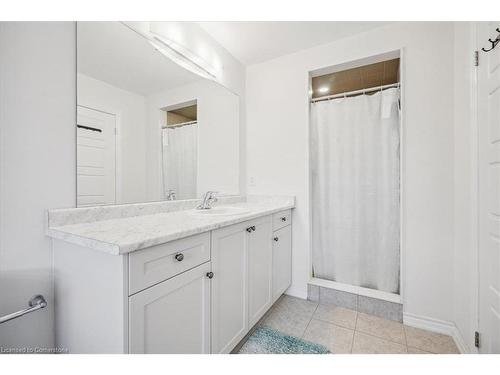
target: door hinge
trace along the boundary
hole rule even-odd
[[[474,66],[478,66],[479,64],[479,53],[478,51],[474,51]]]
[[[480,336],[479,332],[475,331],[475,336],[474,334],[475,340],[475,347],[478,348],[480,347]]]

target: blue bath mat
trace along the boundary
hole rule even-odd
[[[331,353],[324,346],[308,342],[292,336],[289,336],[268,327],[259,326],[243,345],[238,353],[241,354],[326,354]]]

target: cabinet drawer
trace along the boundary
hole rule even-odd
[[[273,231],[275,231],[286,226],[291,224],[291,210],[288,210],[284,211],[273,214]]]
[[[210,233],[208,232],[141,250],[134,252],[129,255],[129,295],[133,294],[146,288],[210,260]]]

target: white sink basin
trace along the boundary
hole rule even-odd
[[[220,207],[215,207],[208,209],[202,209],[204,210],[198,209],[192,210],[191,213],[195,215],[206,216],[224,216],[237,215],[244,214],[250,212],[249,210],[243,208],[235,207],[230,207],[218,206]]]

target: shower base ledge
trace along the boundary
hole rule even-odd
[[[308,284],[337,290],[367,297],[369,297],[381,300],[395,303],[402,304],[402,299],[401,295],[362,287],[337,282],[313,277],[310,280]]]

